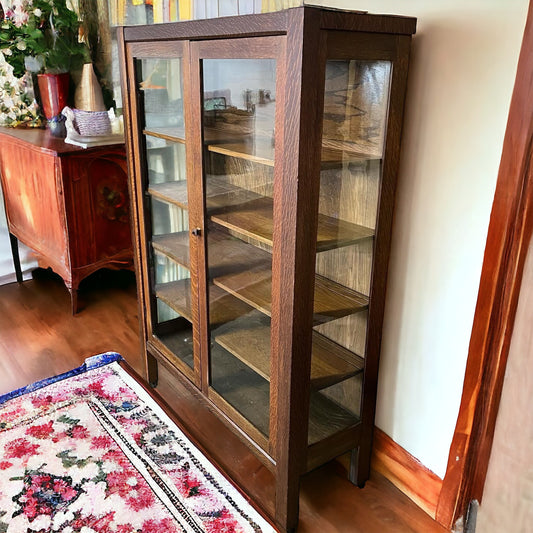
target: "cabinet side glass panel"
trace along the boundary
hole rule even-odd
[[[268,438],[270,393],[270,320],[271,310],[274,131],[276,75],[276,61],[271,59],[203,59],[203,117],[205,200],[207,221],[207,255],[210,350],[209,384],[231,407],[229,413],[238,424],[243,420],[255,427],[261,435]]]
[[[151,285],[151,315],[153,335],[164,344],[172,358],[180,361],[193,369],[193,335],[189,251],[189,220],[184,126],[182,64],[180,58],[150,58],[136,58],[136,71],[137,89],[143,136],[145,176],[143,180],[149,216],[145,217],[148,265]]]
[[[309,443],[312,444],[357,423],[360,415],[362,386],[367,330],[367,311],[371,290],[374,242],[382,173],[382,164],[391,75],[391,63],[387,61],[329,60],[326,64],[326,71],[319,207],[319,223],[317,245],[312,362]],[[328,288],[326,297],[320,292],[322,285]]]

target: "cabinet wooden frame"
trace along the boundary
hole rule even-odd
[[[136,200],[137,252],[140,307],[149,381],[157,382],[157,360],[173,373],[186,391],[195,391],[193,396],[228,427],[272,474],[272,499],[257,502],[283,531],[294,529],[298,520],[299,481],[302,474],[343,453],[354,450],[350,478],[361,487],[368,478],[377,385],[377,377],[388,262],[410,42],[417,21],[408,18],[333,12],[317,8],[305,7],[269,14],[118,29],[122,61],[122,78],[131,178],[131,197]],[[265,240],[271,247],[270,307],[261,309],[270,316],[270,366],[253,367],[270,381],[268,436],[261,432],[209,385],[210,375],[209,285],[207,231],[208,205],[204,157],[202,62],[208,59],[230,59],[263,58],[276,59],[275,145],[272,156],[239,154],[230,146],[208,146],[211,152],[248,159],[254,164],[273,166],[272,226]],[[364,363],[360,421],[315,442],[308,444],[309,420],[305,415],[310,409],[311,380],[315,290],[323,283],[315,272],[318,230],[323,222],[319,214],[320,178],[325,156],[321,149],[327,60],[388,61],[391,66],[378,206],[375,228],[360,237],[373,239],[371,289],[365,304],[368,316]],[[146,190],[143,133],[139,128],[142,112],[136,99],[135,57],[182,57],[185,125],[183,140],[186,147],[187,193],[153,188],[151,194],[185,205],[189,214],[190,247],[188,259],[174,256],[163,239],[154,246],[166,251],[180,264],[188,260],[192,296],[189,314],[194,327],[194,369],[173,359],[168,349],[153,335],[152,321],[155,311],[150,269],[149,215],[144,200]],[[250,495],[258,494],[257,488],[239,477],[239,482]],[[232,475],[230,460],[222,466]],[[202,442],[209,453],[210,442]]]

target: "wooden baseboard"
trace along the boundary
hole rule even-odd
[[[372,468],[381,473],[434,519],[443,481],[380,429],[374,428],[374,434],[372,464]]]

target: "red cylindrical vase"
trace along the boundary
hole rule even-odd
[[[49,120],[59,115],[63,109],[67,105],[70,75],[68,73],[61,73],[59,74],[38,74],[38,83],[41,103],[45,117]]]

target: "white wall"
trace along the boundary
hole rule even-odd
[[[313,3],[335,7],[414,16],[418,18],[418,29],[413,41],[411,65],[385,317],[376,425],[440,477],[444,476],[459,407],[487,231],[510,101],[528,5],[527,0],[313,0]]]

